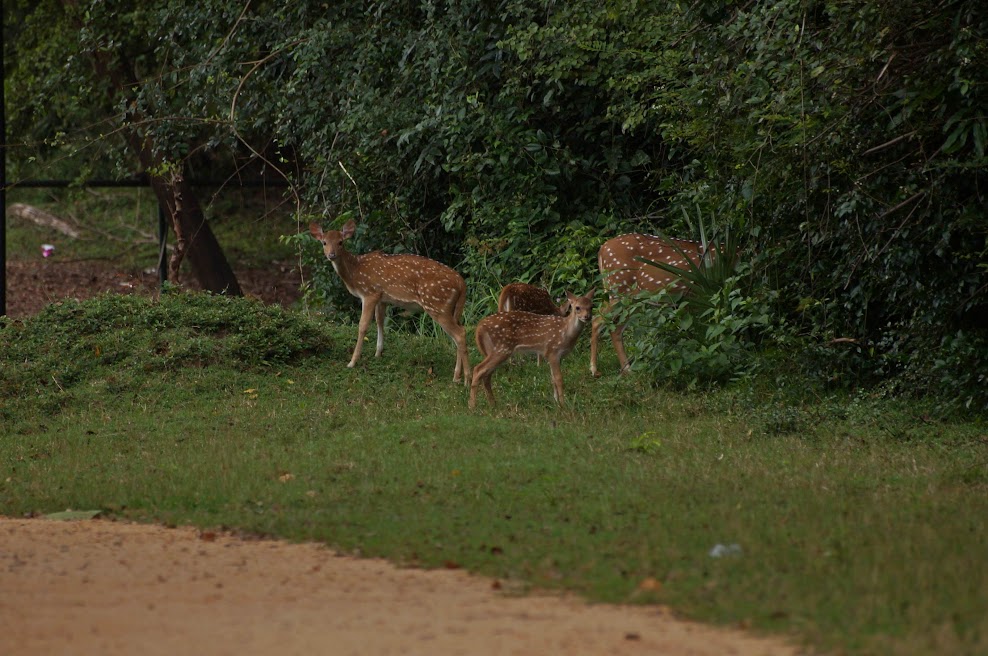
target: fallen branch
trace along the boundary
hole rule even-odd
[[[914,131],[901,135],[883,143],[873,147],[863,152],[861,156],[868,156],[892,146],[902,141],[910,138],[916,135],[917,131]]]
[[[65,221],[41,209],[29,205],[16,203],[9,206],[7,211],[8,215],[17,218],[31,222],[41,226],[51,228],[74,239],[78,239],[80,235],[79,232]]]

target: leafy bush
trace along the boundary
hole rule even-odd
[[[953,334],[944,336],[937,345],[925,349],[921,343],[909,349],[902,364],[903,372],[896,382],[897,391],[907,397],[924,396],[928,395],[942,400],[941,405],[943,409],[988,414],[988,335],[960,330]]]
[[[774,326],[766,304],[756,298],[745,295],[739,287],[737,278],[730,278],[723,288],[700,301],[663,290],[655,294],[623,300],[618,304],[617,321],[634,320],[635,326],[631,345],[638,355],[638,367],[645,370],[658,381],[688,388],[701,388],[738,379],[753,374],[758,365],[757,343],[779,326]]]
[[[763,284],[778,291],[783,315],[798,324],[823,375],[855,385],[876,383],[913,395],[938,395],[951,404],[955,394],[974,405],[982,357],[953,357],[988,338],[985,261],[988,230],[984,210],[987,123],[985,86],[986,22],[985,3],[962,0],[931,16],[925,3],[909,0],[896,3],[756,3],[694,17],[698,29],[688,37],[690,83],[669,87],[660,106],[668,112],[665,136],[690,149],[696,158],[681,169],[678,202],[696,202],[743,211],[762,229],[762,250],[770,256]],[[819,347],[842,338],[847,348]],[[833,363],[826,362],[827,352],[840,355]]]

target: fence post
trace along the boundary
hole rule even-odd
[[[168,228],[166,218],[166,213],[163,206],[159,201],[158,206],[158,226],[159,248],[158,268],[159,280],[159,291],[163,288],[164,284],[167,280],[167,240]]]
[[[6,226],[7,222],[6,215],[6,158],[7,152],[6,135],[5,90],[5,59],[3,55],[5,48],[3,35],[4,31],[3,18],[3,2],[0,0],[0,213],[0,265],[0,317],[6,316]]]

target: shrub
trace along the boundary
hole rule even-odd
[[[619,304],[618,320],[625,321],[631,303],[645,301],[649,304],[636,309],[637,325],[632,343],[638,354],[639,365],[658,381],[692,389],[723,383],[750,375],[757,369],[756,345],[767,334],[776,329],[764,302],[744,294],[737,284],[739,279],[731,277],[723,288],[700,302],[681,298],[664,290],[648,297],[624,301]]]

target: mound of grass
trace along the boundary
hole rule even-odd
[[[299,314],[252,300],[199,293],[164,293],[158,301],[135,296],[109,294],[86,301],[67,301],[51,304],[38,315],[0,330],[0,397],[37,404],[47,413],[57,410],[74,391],[102,380],[113,392],[141,385],[148,377],[186,369],[218,366],[245,371],[293,362],[329,349],[332,341],[325,327]]]

